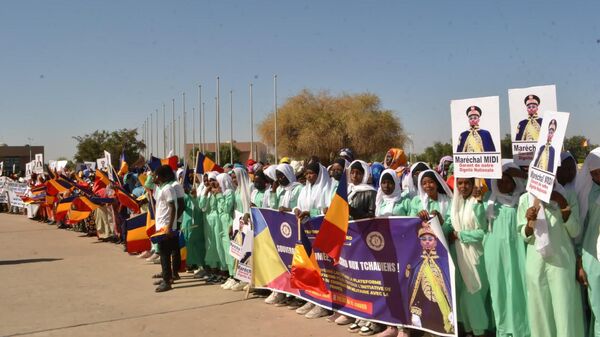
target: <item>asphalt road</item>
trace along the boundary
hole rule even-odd
[[[217,286],[191,279],[191,275],[184,273],[171,292],[155,293],[151,275],[160,271],[160,267],[124,253],[119,245],[104,243],[81,234],[30,220],[23,216],[0,213],[0,336],[242,336],[349,336],[345,329],[323,319],[308,320],[291,310],[265,305],[262,298],[243,299],[243,292],[226,291]]]

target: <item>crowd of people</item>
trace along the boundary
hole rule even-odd
[[[600,286],[599,240],[600,234],[600,148],[594,149],[580,166],[568,151],[562,154],[550,203],[541,202],[525,191],[528,167],[519,167],[509,160],[502,164],[502,179],[454,178],[452,156],[443,157],[435,168],[424,162],[409,163],[402,149],[390,149],[381,163],[370,163],[354,158],[352,149],[341,149],[337,159],[328,164],[315,156],[299,162],[284,157],[276,165],[252,161],[227,165],[221,170],[195,175],[165,164],[153,170],[141,169],[125,173],[119,186],[140,202],[141,209],[136,212],[116,201],[114,183],[98,186],[92,170],[63,173],[80,188],[91,188],[103,203],[83,220],[55,219],[56,206],[60,199],[82,192],[72,189],[58,195],[54,202],[40,205],[35,219],[86,232],[103,240],[127,245],[126,222],[136,213],[150,210],[154,215],[156,231],[164,235],[148,251],[140,252],[139,257],[161,265],[161,272],[154,275],[157,292],[168,291],[184,269],[193,273],[193,277],[226,290],[240,291],[247,290],[266,297],[265,303],[294,310],[299,314],[312,319],[323,317],[361,335],[396,336],[421,336],[422,332],[405,327],[391,326],[355,319],[277,291],[265,292],[235,278],[236,262],[229,253],[230,241],[236,237],[232,230],[235,214],[242,214],[243,223],[250,224],[250,207],[259,207],[294,213],[299,219],[325,215],[343,174],[347,174],[349,218],[355,220],[373,217],[416,216],[427,222],[436,217],[442,225],[456,269],[456,317],[462,334],[477,336],[489,335],[518,337],[531,336],[600,336],[600,323],[595,318],[600,312],[600,300],[596,286]],[[49,178],[39,174],[30,180],[31,189]],[[181,263],[180,248],[183,242],[187,251],[184,267]]]

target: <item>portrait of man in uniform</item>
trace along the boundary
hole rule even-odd
[[[418,231],[418,236],[422,250],[420,258],[413,266],[409,265],[406,267],[405,276],[409,282],[409,299],[408,307],[410,315],[410,322],[415,326],[451,333],[454,332],[451,294],[448,287],[451,284],[449,274],[443,271],[438,264],[439,257],[436,251],[438,240],[434,232],[428,223],[423,223],[421,228]]]
[[[549,172],[554,172],[555,148],[551,145],[554,134],[557,128],[557,121],[553,118],[548,125],[548,132],[546,144],[541,146],[538,150],[536,158],[533,166],[541,170]]]
[[[538,109],[540,102],[540,98],[535,95],[528,95],[524,100],[528,115],[528,118],[520,121],[517,126],[517,133],[515,137],[515,141],[537,141],[539,136],[540,128],[542,122],[542,118],[538,116]]]
[[[456,152],[471,152],[475,153],[490,152],[496,152],[495,146],[489,131],[482,129],[480,129],[479,124],[482,114],[482,110],[477,106],[471,106],[465,111],[469,121],[470,128],[460,134],[457,150]]]

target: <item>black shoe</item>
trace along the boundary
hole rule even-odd
[[[159,285],[155,290],[155,292],[164,292],[172,289],[171,285],[169,283],[162,281],[161,281]]]
[[[180,280],[181,278],[178,273],[175,273],[173,276],[173,280]]]

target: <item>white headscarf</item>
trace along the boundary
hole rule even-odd
[[[276,172],[277,165],[271,165],[269,166],[263,170],[264,175],[273,181],[277,181]],[[272,208],[270,202],[271,188],[271,184],[267,183],[267,185],[263,198],[263,207],[266,208]]]
[[[285,191],[282,197],[280,202],[280,206],[289,207],[290,202],[293,196],[293,191],[300,183],[296,182],[296,177],[294,173],[294,170],[291,165],[286,163],[281,164],[277,165],[276,171],[278,171],[285,175],[289,182],[288,186],[278,186]]]
[[[250,179],[248,174],[246,170],[238,167],[234,167],[233,171],[236,177],[237,185],[236,192],[240,194],[240,198],[243,205],[243,213],[249,213],[251,205],[250,188]]]
[[[418,177],[418,194],[422,204],[423,209],[427,210],[429,212],[428,206],[429,202],[429,197],[427,193],[423,190],[422,184],[422,180],[424,175],[429,172],[433,173],[437,181],[442,187],[445,193],[445,194],[438,192],[438,201],[440,208],[440,213],[444,218],[450,205],[450,201],[452,200],[453,194],[450,188],[442,178],[436,171],[430,169],[421,172]]]
[[[570,182],[564,185],[563,187],[568,190],[576,193],[576,189],[575,183],[576,185],[576,180],[577,174],[574,179]],[[568,151],[563,151],[565,152],[561,152],[561,163],[567,159],[568,158],[572,158],[575,162],[576,163],[577,162],[570,152]]]
[[[403,178],[402,185],[402,189],[407,193],[408,197],[412,198],[418,194],[418,186],[415,186],[415,183],[413,177],[413,170],[420,164],[425,165],[426,169],[430,169],[429,165],[423,162],[417,162],[412,165],[411,166],[409,171],[407,175]]]
[[[350,203],[353,199],[357,192],[368,191],[375,191],[375,189],[372,185],[368,184],[368,180],[371,173],[370,168],[367,163],[361,160],[354,160],[348,167],[350,168],[347,170],[348,178],[348,202]],[[350,176],[351,168],[355,163],[359,163],[363,169],[364,173],[361,183],[356,185],[350,182],[351,181]]]
[[[216,178],[216,179],[219,184],[221,189],[221,193],[223,193],[223,195],[227,195],[231,193],[233,193],[234,189],[233,182],[230,176],[226,173],[220,173]]]
[[[315,183],[311,185],[308,181],[304,186],[301,191],[298,198],[297,208],[301,211],[309,211],[312,209],[316,209],[321,210],[329,206],[330,200],[329,196],[330,188],[330,178],[326,169],[322,164],[318,164],[319,170],[317,179]]]
[[[400,185],[400,179],[396,173],[396,171],[392,169],[385,169],[382,173],[379,180],[379,188],[377,192],[376,199],[376,207],[375,216],[391,216],[393,211],[394,206],[397,201],[401,200],[401,195],[402,191]],[[392,193],[388,195],[383,192],[381,185],[383,178],[386,174],[390,175],[394,182],[394,189]],[[385,202],[385,206],[381,207],[383,202]]]
[[[575,186],[579,202],[580,220],[585,221],[589,208],[589,194],[594,183],[591,176],[590,172],[600,168],[600,146],[591,151],[586,158],[582,167],[576,179]]]
[[[503,205],[506,205],[513,208],[518,206],[519,198],[524,193],[525,189],[525,183],[524,179],[512,177],[515,184],[515,188],[512,193],[508,194],[501,193],[498,188],[498,179],[493,180],[491,186],[491,193],[488,201],[486,213],[491,226],[493,219],[496,218],[494,205],[497,202]],[[504,172],[511,168],[520,169],[518,165],[511,161],[505,161],[502,166],[502,171]]]
[[[459,240],[455,240],[455,244],[457,259],[457,263],[468,292],[472,294],[481,289],[481,282],[477,268],[480,256],[483,255],[483,246],[481,242],[471,243],[467,244],[463,243]],[[453,195],[451,217],[453,228],[459,233],[464,230],[475,230],[479,228],[475,217],[473,208],[477,201],[472,195],[465,199],[459,192]]]
[[[276,170],[278,165],[271,165],[269,166],[263,170],[263,172],[265,175],[266,176],[272,180],[275,181],[277,180],[276,174]]]

